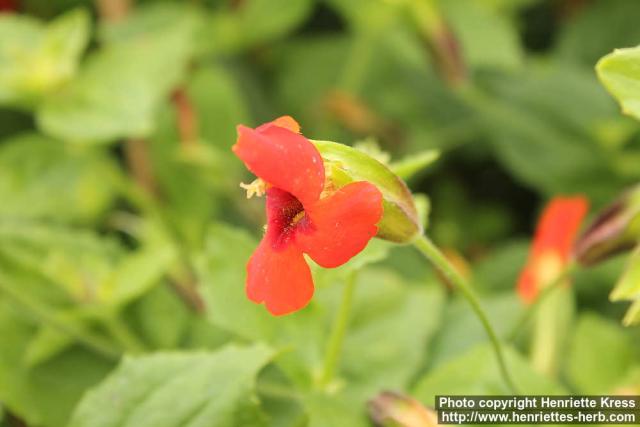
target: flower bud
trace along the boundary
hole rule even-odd
[[[438,426],[437,417],[434,411],[425,407],[418,401],[408,396],[398,393],[390,391],[384,391],[368,402],[368,410],[370,418],[376,426],[383,427],[433,427]]]
[[[442,17],[442,13],[437,6],[437,2],[431,1],[410,1],[406,3],[409,9],[409,13],[417,26],[418,32],[426,44],[431,54],[435,64],[441,76],[452,86],[456,86],[465,83],[468,72],[457,37],[454,32]]]
[[[584,231],[577,241],[574,247],[574,252],[577,260],[584,265],[593,265],[616,254],[633,248],[640,237],[640,185],[626,192],[617,200],[601,212],[591,226]]]
[[[324,159],[329,182],[327,187],[339,188],[351,182],[360,181],[366,181],[376,186],[383,195],[383,206],[384,212],[382,220],[378,224],[378,232],[377,237],[398,243],[409,243],[423,232],[413,197],[406,184],[385,165],[377,160],[362,152],[346,145],[328,141],[312,141]]]

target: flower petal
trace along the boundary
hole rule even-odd
[[[234,153],[242,160],[250,171],[271,185],[282,189],[292,194],[304,204],[316,202],[324,186],[324,166],[320,154],[313,144],[306,138],[288,129],[275,124],[262,125],[256,130],[240,125],[238,129],[239,138],[233,148]]]
[[[286,115],[277,118],[271,122],[262,125],[257,129],[258,131],[263,130],[270,126],[278,126],[289,130],[295,133],[300,134],[300,126],[298,122],[290,116]]]
[[[301,309],[307,305],[313,295],[314,289],[311,273],[302,253],[293,245],[289,245],[281,250],[274,250],[267,238],[264,238],[250,259],[247,265],[247,274],[246,291],[249,299],[257,303],[265,303],[267,309],[274,315],[284,315]]]
[[[574,240],[582,221],[588,210],[588,200],[582,196],[574,196],[572,197],[554,197],[544,209],[537,226],[529,257],[525,266],[520,275],[517,287],[518,293],[524,302],[529,303],[533,302],[543,287],[548,286],[559,277],[569,261]]]
[[[555,250],[566,260],[570,258],[573,243],[588,209],[588,200],[582,196],[575,196],[571,197],[554,197],[545,208],[541,216],[536,229],[532,250],[534,255],[545,252],[550,249]]]
[[[535,273],[528,265],[521,272],[517,284],[517,290],[518,294],[525,303],[530,304],[535,300],[539,290],[538,289]]]
[[[304,207],[312,225],[307,233],[303,231],[296,234],[296,246],[311,257],[314,261],[323,267],[328,268],[336,267],[343,264],[365,248],[370,239],[376,235],[378,229],[376,225],[380,220],[383,214],[382,201],[382,194],[375,186],[367,182],[355,182],[342,187],[330,196],[322,199],[310,207]]]

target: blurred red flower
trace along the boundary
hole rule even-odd
[[[533,302],[542,288],[557,279],[569,262],[571,256],[573,243],[588,209],[588,200],[582,196],[553,198],[545,208],[538,223],[527,263],[520,275],[518,282],[518,292],[523,301],[529,303]]]
[[[260,244],[248,262],[246,288],[248,298],[257,303],[264,303],[269,311],[275,315],[287,314],[302,308],[311,300],[314,290],[311,272],[303,256],[304,252],[322,267],[330,268],[342,265],[362,250],[377,233],[377,224],[382,216],[382,193],[369,182],[353,182],[330,193],[325,192],[325,171],[322,157],[314,145],[299,133],[299,125],[290,117],[286,116],[253,129],[238,125],[238,141],[233,147],[234,153],[243,161],[248,169],[266,183],[266,198],[267,230]]]
[[[12,12],[17,11],[18,7],[18,0],[0,0],[0,12]]]

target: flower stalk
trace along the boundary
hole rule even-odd
[[[326,350],[323,368],[318,382],[319,388],[325,388],[330,384],[335,375],[342,350],[351,314],[353,303],[353,297],[357,280],[357,271],[353,271],[348,276],[345,282],[341,304],[333,325]]]
[[[477,297],[467,282],[455,269],[436,245],[427,237],[423,235],[417,239],[413,243],[416,249],[422,253],[461,293],[467,300],[483,326],[492,344],[502,377],[509,390],[513,393],[517,393],[517,389],[508,369],[504,355],[502,345]]]
[[[539,306],[535,313],[531,337],[529,353],[529,359],[533,368],[538,372],[554,379],[558,376],[563,353],[565,349],[569,332],[569,326],[574,315],[575,307],[573,292],[571,288],[566,286],[557,286],[550,292],[545,302]]]

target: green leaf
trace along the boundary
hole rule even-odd
[[[631,305],[628,309],[622,322],[627,326],[635,325],[640,324],[640,300],[636,299]]]
[[[365,267],[379,262],[385,259],[388,255],[389,251],[393,248],[393,244],[379,239],[372,239],[363,250],[348,262],[339,268],[342,272],[359,271]]]
[[[22,15],[0,14],[0,39],[4,41],[0,47],[0,104],[31,106],[72,78],[76,72],[79,60],[89,40],[90,23],[88,13],[83,10],[75,10],[65,14],[46,25]]]
[[[285,35],[293,30],[305,20],[312,10],[313,2],[309,0],[298,0],[293,2],[286,0],[248,0],[239,7],[216,11],[213,15],[211,21],[207,26],[206,38],[216,40],[216,45],[203,46],[203,49],[221,53],[233,53],[254,46],[271,42]]]
[[[415,175],[421,172],[426,168],[434,163],[440,156],[440,151],[436,150],[425,150],[408,156],[401,160],[394,162],[389,165],[390,170],[399,177],[404,180],[409,180]]]
[[[0,205],[0,216],[25,219],[38,218],[77,222],[93,222],[112,204],[119,191],[121,175],[114,162],[103,149],[86,149],[62,144],[36,134],[26,134],[3,141],[0,147],[0,197],[3,201]]]
[[[468,301],[459,297],[450,302],[446,307],[437,339],[438,345],[432,348],[430,352],[430,362],[432,366],[446,363],[458,355],[468,351],[475,346],[488,342],[488,337],[477,317],[470,308]],[[485,295],[481,296],[481,303],[498,335],[501,336],[509,332],[511,327],[517,322],[523,308],[514,292]]]
[[[635,299],[640,297],[640,249],[636,249],[628,259],[626,269],[613,290],[610,295],[610,300],[615,301],[628,300]]]
[[[632,336],[619,326],[613,322],[594,314],[587,313],[580,316],[574,333],[566,363],[569,380],[581,394],[605,394],[612,393],[617,385],[622,382],[637,357],[633,350]]]
[[[638,2],[623,0],[593,1],[577,9],[577,14],[560,27],[554,43],[557,59],[565,61],[570,60],[591,67],[603,56],[615,48],[636,45],[640,37],[640,29],[635,18],[640,12],[640,6]]]
[[[478,346],[439,366],[420,380],[414,391],[414,396],[425,404],[434,407],[436,395],[454,395],[458,394],[471,395],[506,395],[510,393],[501,376],[494,352],[490,345]],[[521,355],[511,348],[507,347],[505,353],[506,360],[515,383],[521,392],[529,395],[544,394],[563,394],[563,388],[549,379],[534,371]]]
[[[150,135],[156,126],[155,117],[159,106],[182,77],[191,54],[191,27],[179,26],[175,28],[168,28],[165,33],[147,35],[110,43],[89,57],[76,78],[44,103],[37,113],[38,126],[45,132],[62,140],[86,143],[108,142],[125,137],[144,137]]]
[[[622,185],[622,180],[607,161],[608,153],[600,139],[598,129],[617,116],[607,101],[605,95],[590,75],[578,68],[563,66],[554,68],[531,68],[513,76],[502,76],[492,81],[496,93],[490,96],[478,93],[469,93],[467,99],[480,118],[498,159],[503,163],[514,177],[548,195],[563,193],[584,193],[594,200],[605,200]]]
[[[635,48],[617,49],[612,53],[602,58],[596,66],[596,70],[601,81],[609,91],[616,99],[620,103],[623,113],[640,120],[640,46]]]
[[[511,13],[520,11],[522,9],[526,9],[526,7],[536,4],[539,0],[480,0],[480,2],[484,4],[488,7],[494,10],[502,12],[506,12]]]
[[[341,186],[353,181],[367,181],[376,186],[382,192],[384,213],[382,220],[378,224],[378,237],[395,242],[406,243],[410,241],[422,232],[422,226],[420,222],[412,195],[405,183],[386,166],[368,155],[354,148],[338,143],[327,141],[312,141],[320,152],[324,160],[329,162],[329,173],[334,185]]]
[[[47,361],[70,347],[74,344],[74,339],[70,336],[51,326],[43,325],[38,330],[36,334],[29,344],[25,352],[24,360],[27,367],[32,367]]]
[[[122,306],[140,297],[161,281],[178,259],[176,250],[167,239],[157,239],[145,243],[143,247],[123,258],[112,270],[109,276],[101,285],[98,290],[98,300],[114,307]]]
[[[171,353],[162,353],[136,358],[126,358],[116,370],[102,383],[86,395],[77,407],[69,426],[74,427],[146,426],[163,427],[193,425],[213,427],[220,426],[267,426],[266,421],[254,394],[256,374],[273,358],[273,352],[262,344],[244,348],[231,346],[215,352]]]
[[[45,274],[23,259],[14,255],[18,246],[10,247],[3,239],[0,251],[0,292],[28,314],[41,323],[40,328],[25,350],[25,366],[29,367],[50,359],[77,342],[98,353],[110,358],[120,354],[110,341],[105,339],[94,331],[96,314],[101,317],[102,312],[89,305],[82,305],[70,295],[68,289],[57,287],[61,283],[53,282]],[[85,297],[84,292],[79,298]]]
[[[0,280],[2,280],[2,287],[5,291],[9,291],[24,299],[33,299],[40,302],[46,306],[61,307],[71,301],[71,293],[62,286],[58,286],[41,273],[38,269],[23,260],[24,253],[17,253],[20,249],[12,247],[3,241],[0,250]]]
[[[440,1],[443,12],[459,41],[461,46],[461,50],[467,64],[473,67],[485,67],[509,69],[519,67],[523,61],[523,52],[515,25],[504,14],[500,14],[483,2],[475,0],[459,0],[455,1]]]
[[[359,32],[361,33],[383,31],[392,23],[398,21],[399,11],[401,11],[400,2],[395,3],[391,2],[376,0],[354,0],[347,2],[336,0],[328,0],[327,3],[347,22],[354,32]]]
[[[497,290],[512,291],[518,279],[521,269],[525,265],[530,249],[530,241],[524,239],[508,241],[495,248],[484,258],[474,265],[474,281],[478,286],[488,290]]]
[[[66,299],[77,304],[85,304],[98,311],[108,308],[116,310],[145,294],[154,286],[158,284],[167,272],[174,267],[177,257],[175,247],[162,235],[144,236],[138,249],[126,252],[114,238],[99,236],[91,230],[31,222],[15,221],[0,221],[0,260],[5,260],[10,264],[40,275],[41,286],[56,289],[64,293]],[[43,291],[34,291],[34,296],[38,297],[43,296]]]
[[[168,2],[137,4],[125,18],[115,21],[102,21],[98,30],[99,39],[105,43],[127,42],[133,40],[160,37],[164,34],[177,32],[192,36],[195,42],[197,32],[203,23],[203,11],[190,4],[184,4]]]
[[[156,287],[139,300],[134,306],[134,315],[138,322],[141,333],[154,348],[160,348],[164,349],[177,348],[181,342],[189,326],[190,314],[186,306],[175,294],[175,290],[171,289],[168,283],[162,283],[162,285]]]
[[[636,248],[629,258],[624,272],[617,282],[614,288],[611,292],[610,297],[611,301],[617,301],[626,300],[633,301],[626,314],[623,322],[626,326],[637,324],[640,320],[640,249]]]
[[[365,387],[372,393],[384,388],[403,389],[410,379],[424,362],[425,352],[440,323],[444,306],[444,296],[439,287],[418,283],[414,286],[402,282],[398,276],[386,270],[371,268],[360,272],[354,299],[354,308],[346,338],[341,361],[342,377],[361,388]],[[414,328],[410,325],[421,325]]]
[[[24,271],[35,277],[33,295],[38,298],[43,297],[49,292],[56,291],[63,294],[66,301],[87,302],[95,302],[100,285],[108,278],[115,263],[122,255],[122,249],[115,240],[99,237],[92,231],[32,222],[6,221],[0,223],[0,259],[19,271]],[[26,286],[16,286],[22,290],[28,290]]]
[[[370,426],[365,414],[365,403],[360,399],[356,398],[348,393],[342,392],[329,395],[322,393],[310,393],[304,396],[303,401],[304,406],[309,418],[308,427],[366,427]]]
[[[349,276],[354,272],[359,272],[365,268],[373,266],[382,262],[387,259],[390,253],[396,246],[392,243],[379,239],[372,239],[363,250],[345,264],[336,268],[329,269],[317,268],[313,270],[317,281],[329,283],[348,280]]]
[[[59,356],[33,367],[25,363],[26,353],[35,333],[35,326],[21,309],[9,304],[4,297],[0,296],[0,364],[0,399],[7,409],[24,419],[28,424],[47,427],[59,427],[67,424],[69,415],[83,393],[90,387],[98,383],[113,366],[109,361],[78,347],[71,348]]]

